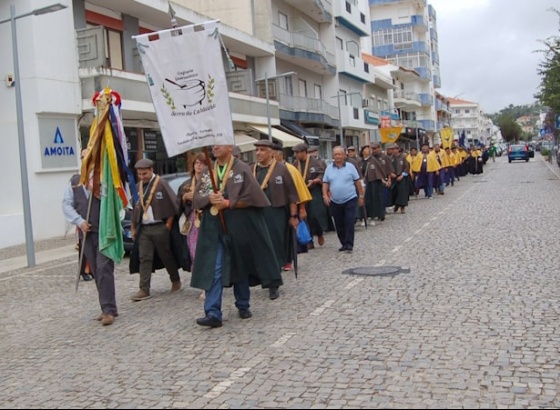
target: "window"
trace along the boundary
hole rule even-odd
[[[299,96],[303,97],[307,97],[307,92],[306,81],[301,79],[298,80],[299,90]]]
[[[470,110],[469,109],[465,109],[465,114],[469,114],[470,112]]]
[[[288,17],[286,14],[279,11],[278,13],[279,25],[282,29],[289,30],[288,23]]]
[[[109,67],[122,70],[123,68],[123,56],[122,49],[121,32],[105,28],[105,33],[106,57]]]
[[[343,41],[341,38],[337,37],[336,38],[336,43],[337,49],[342,50],[344,50]]]
[[[317,99],[322,100],[322,89],[321,85],[317,84],[314,85],[315,97]]]
[[[284,84],[285,90],[284,90],[287,95],[294,96],[293,87],[292,77],[290,76],[288,77],[284,77]]]
[[[355,62],[355,57],[353,55],[349,55],[349,63],[351,67],[355,67],[356,63]]]
[[[350,13],[352,12],[351,7],[351,5],[347,0],[346,5],[346,10],[349,14]]]
[[[369,73],[369,64],[365,62],[364,63],[364,72]]]
[[[365,24],[366,22],[365,15],[362,13],[360,13],[360,19],[361,23]]]

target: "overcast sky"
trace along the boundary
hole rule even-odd
[[[444,95],[478,103],[487,114],[495,113],[511,104],[516,105],[532,104],[535,100],[533,96],[537,91],[541,80],[537,73],[538,64],[543,61],[543,54],[533,52],[544,48],[539,41],[554,36],[560,36],[560,21],[557,14],[547,10],[553,7],[560,11],[560,0],[427,0],[436,10],[439,45],[441,80],[441,87],[438,91]]]

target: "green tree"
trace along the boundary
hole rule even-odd
[[[522,135],[522,131],[519,125],[511,115],[507,114],[501,114],[497,119],[496,123],[500,129],[502,137],[505,141],[510,142],[518,142]]]
[[[544,61],[541,62],[537,71],[541,78],[541,82],[539,86],[539,90],[535,96],[545,106],[555,113],[560,113],[560,36],[552,36],[544,40],[539,41],[547,48],[537,51],[544,54]],[[560,12],[556,9],[552,8],[548,10],[555,13],[560,17]]]

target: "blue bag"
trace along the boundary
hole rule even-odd
[[[297,231],[297,235],[296,233],[298,243],[301,245],[306,245],[313,241],[308,227],[307,224],[304,220],[300,220],[298,224]]]

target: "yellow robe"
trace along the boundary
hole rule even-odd
[[[296,167],[291,164],[284,162],[289,171],[291,175],[297,190],[299,198],[298,204],[306,203],[312,200],[311,194],[301,174]]]
[[[434,155],[435,156],[439,154],[441,161],[441,168],[446,168],[450,166],[450,163],[449,158],[445,151],[441,150],[437,153],[434,151],[432,151]]]
[[[439,171],[440,166],[432,150],[427,156],[427,172],[432,172]],[[419,153],[414,159],[412,166],[412,171],[418,174],[421,170],[423,159],[423,154]]]

